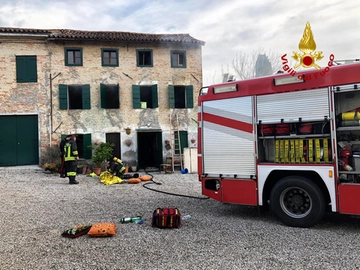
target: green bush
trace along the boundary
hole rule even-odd
[[[97,146],[88,146],[93,149],[92,161],[94,162],[95,166],[100,167],[101,167],[102,164],[111,158],[113,154],[113,150],[114,144],[106,143],[102,142]]]

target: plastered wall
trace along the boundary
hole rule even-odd
[[[73,41],[61,42],[53,42],[40,38],[27,38],[20,38],[2,39],[0,46],[2,53],[0,57],[0,114],[37,114],[39,121],[39,150],[40,156],[47,146],[59,143],[61,134],[75,133],[80,134],[91,134],[93,142],[105,142],[105,133],[116,132],[121,132],[121,148],[122,156],[130,160],[136,159],[137,146],[135,130],[162,130],[164,141],[170,139],[170,114],[173,119],[178,119],[180,130],[188,130],[189,142],[189,147],[196,147],[197,131],[197,124],[193,119],[197,120],[197,96],[202,83],[201,46],[197,45],[170,44],[124,43],[78,42]],[[59,110],[59,84],[89,84],[91,93],[91,110]],[[154,109],[133,109],[132,98],[132,87],[134,85],[158,85],[158,99],[159,107]],[[169,109],[168,85],[193,85],[194,93],[194,109]],[[37,55],[38,83],[16,83],[16,55]],[[100,84],[120,84],[120,109],[100,109]],[[65,66],[64,57],[64,47],[75,47],[82,48],[83,56],[83,66]],[[119,67],[101,67],[101,48],[113,48],[118,49],[119,57]],[[136,66],[136,49],[153,49],[153,67],[140,68]],[[170,68],[170,50],[186,50],[186,68]],[[128,136],[124,130],[129,127],[132,131]],[[133,143],[129,147],[124,143],[131,139]],[[170,154],[164,147],[163,153],[164,157]]]

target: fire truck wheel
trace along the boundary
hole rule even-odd
[[[298,227],[311,227],[320,221],[324,215],[326,206],[324,198],[322,193],[318,186],[311,181],[311,180],[304,177],[296,176],[288,176],[276,183],[271,192],[270,197],[270,208],[279,219],[280,221],[289,226]]]

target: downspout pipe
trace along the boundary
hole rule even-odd
[[[61,72],[59,73],[53,77],[52,76],[50,72],[50,78],[49,76],[50,82],[50,147],[52,146],[52,142],[53,126],[53,108],[52,95],[53,97],[52,82],[53,80],[60,75],[61,75]]]

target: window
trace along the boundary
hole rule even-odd
[[[101,108],[114,109],[115,109],[120,107],[119,96],[119,84],[114,85],[110,85],[100,84],[100,94],[101,104]]]
[[[145,86],[134,85],[132,86],[133,96],[133,108],[144,108],[142,109],[151,108],[157,108],[158,106],[158,100],[157,85]]]
[[[36,56],[16,56],[16,79],[18,83],[31,82],[37,82],[37,61]]]
[[[169,85],[168,89],[169,91],[169,107],[172,108],[192,108],[194,107],[193,102],[193,87],[192,85],[186,86],[179,86]]]
[[[83,65],[82,58],[82,48],[65,48],[65,65],[68,66],[81,66]]]
[[[59,99],[60,109],[64,110],[71,109],[69,110],[76,109],[90,109],[90,85],[67,85],[59,84]]]
[[[116,49],[110,49],[106,48],[108,49],[101,49],[102,57],[102,66],[119,66],[118,59],[118,50]]]
[[[152,51],[153,50],[137,50],[137,66],[140,67],[151,67],[153,66]]]
[[[186,52],[184,51],[171,51],[171,67],[174,68],[186,68]]]

